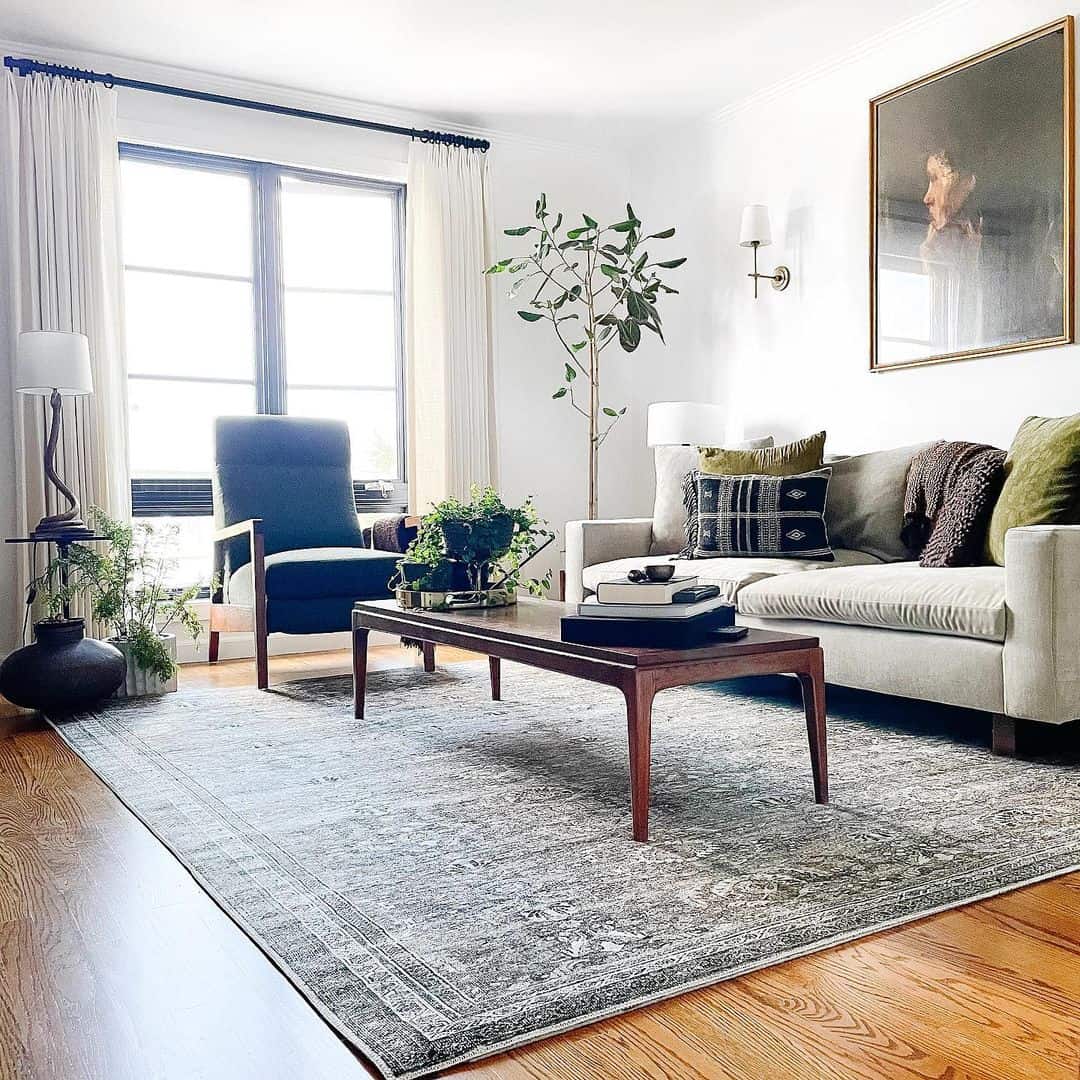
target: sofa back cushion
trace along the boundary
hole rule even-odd
[[[904,520],[904,507],[908,470],[915,454],[930,444],[924,443],[830,460],[832,472],[825,515],[829,535],[834,546],[867,552],[886,562],[910,560],[913,556],[900,538]]]
[[[684,481],[689,473],[696,471],[698,463],[698,448],[694,446],[674,446],[656,446],[654,453],[656,483],[653,513],[651,555],[675,554],[683,548],[686,542],[686,512],[684,504]],[[757,449],[773,446],[773,437],[767,436],[739,444],[737,449]]]

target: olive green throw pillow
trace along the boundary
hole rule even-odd
[[[753,450],[744,450],[704,447],[699,448],[699,472],[718,475],[765,475],[785,477],[814,471],[822,468],[826,432],[822,431],[788,444]]]
[[[1041,524],[1066,524],[1080,522],[1080,414],[1059,418],[1029,417],[1021,424],[1008,453],[1005,464],[1005,481],[992,514],[987,537],[987,556],[993,563],[1004,565],[1006,531],[1010,528]]]

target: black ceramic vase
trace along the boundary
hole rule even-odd
[[[60,622],[44,621],[35,624],[35,642],[9,655],[0,666],[0,694],[17,705],[46,712],[65,712],[80,708],[110,696],[125,679],[126,661],[119,650],[107,642],[84,638],[84,619],[74,618]]]

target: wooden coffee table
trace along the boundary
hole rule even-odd
[[[571,606],[550,600],[521,599],[516,605],[500,609],[440,613],[401,609],[394,600],[355,603],[352,616],[354,695],[354,716],[364,717],[368,633],[374,629],[422,642],[427,671],[434,668],[434,646],[442,644],[488,655],[492,699],[501,700],[501,660],[508,660],[619,688],[626,697],[633,840],[647,841],[651,753],[651,710],[654,694],[666,688],[753,675],[791,673],[799,678],[803,695],[816,802],[828,802],[825,696],[822,652],[817,638],[753,629],[743,639],[691,649],[673,649],[571,644],[561,641],[560,617],[573,612]]]

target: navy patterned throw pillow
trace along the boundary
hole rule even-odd
[[[681,554],[682,558],[755,557],[801,558],[828,561],[834,560],[824,520],[824,513],[831,470],[825,469],[787,477],[756,475],[713,475],[695,471],[688,474],[683,485],[687,516],[687,545]]]

